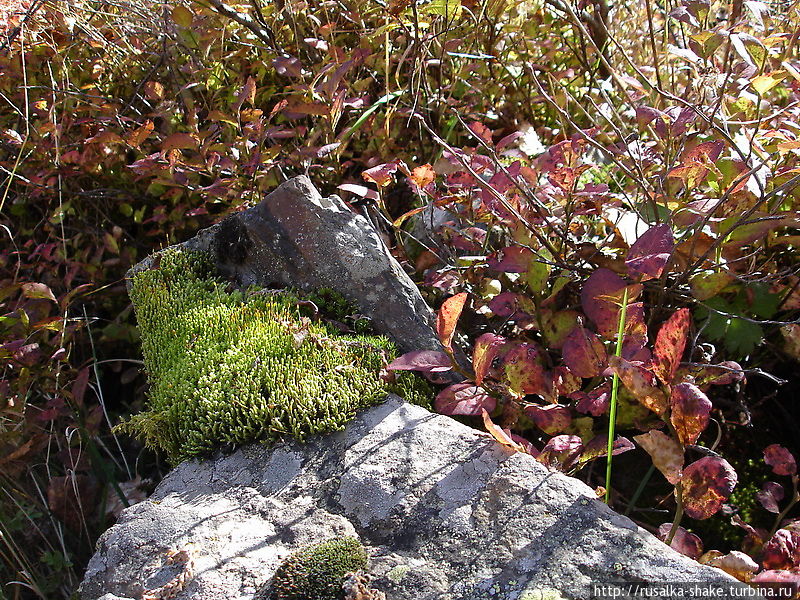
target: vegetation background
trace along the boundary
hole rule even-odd
[[[0,598],[72,598],[97,539],[125,505],[143,498],[167,469],[161,458],[110,428],[144,405],[146,387],[134,317],[125,290],[124,272],[144,256],[250,205],[292,174],[307,173],[324,193],[336,192],[373,221],[440,313],[439,333],[448,348],[459,344],[474,361],[461,384],[441,389],[436,408],[492,432],[500,441],[603,489],[612,505],[690,555],[749,580],[799,577],[800,531],[797,521],[797,362],[800,358],[798,244],[800,74],[797,2],[671,0],[610,3],[606,0],[279,0],[224,4],[216,0],[166,4],[141,0],[25,0],[0,4],[0,300],[0,580]],[[393,366],[427,373],[453,368],[447,355],[414,355]],[[599,460],[611,450],[620,454],[609,486]]]

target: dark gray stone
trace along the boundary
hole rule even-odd
[[[180,246],[185,248],[213,252],[219,272],[240,285],[295,287],[307,291],[325,287],[332,288],[359,307],[360,311],[371,319],[377,331],[389,336],[403,352],[422,349],[439,350],[441,346],[432,329],[434,315],[411,280],[387,249],[367,219],[352,212],[336,195],[324,199],[306,176],[298,176],[282,184],[255,207],[229,217],[217,225],[202,231]],[[132,272],[151,266],[156,253],[135,266]]]

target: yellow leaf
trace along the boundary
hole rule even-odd
[[[754,89],[759,95],[763,95],[782,81],[786,74],[784,71],[778,71],[773,73],[756,77],[751,82],[751,84]]]

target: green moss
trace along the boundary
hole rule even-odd
[[[300,317],[296,297],[283,293],[229,291],[225,282],[213,276],[206,253],[170,250],[162,253],[156,267],[135,274],[130,294],[136,311],[150,386],[147,409],[117,428],[142,438],[149,447],[165,451],[172,462],[204,454],[223,446],[292,436],[298,439],[343,428],[357,411],[381,401],[390,390],[420,405],[430,401],[430,389],[420,379],[402,374],[390,386],[381,377],[383,362],[397,355],[393,346],[385,337],[341,336],[325,326]]]
[[[345,537],[330,540],[311,546],[292,555],[279,567],[273,579],[270,600],[341,600],[343,596],[342,584],[347,573],[367,569],[368,559],[364,547],[356,538]]]

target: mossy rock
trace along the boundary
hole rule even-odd
[[[341,600],[344,596],[342,586],[346,575],[351,572],[365,570],[368,566],[368,559],[365,548],[356,538],[349,537],[331,539],[304,549],[292,555],[278,568],[272,581],[270,600]]]
[[[264,290],[238,291],[215,275],[207,253],[172,249],[162,252],[151,268],[134,274],[130,293],[136,312],[150,387],[146,410],[117,428],[137,436],[149,447],[164,451],[173,463],[221,448],[259,440],[274,440],[289,436],[302,440],[309,436],[341,429],[358,411],[382,400],[392,391],[415,403],[427,406],[432,395],[428,386],[419,378],[407,373],[398,374],[395,381],[387,383],[383,366],[397,354],[395,348],[386,338],[375,336],[342,336],[329,327],[300,317],[297,298],[290,294]]]

